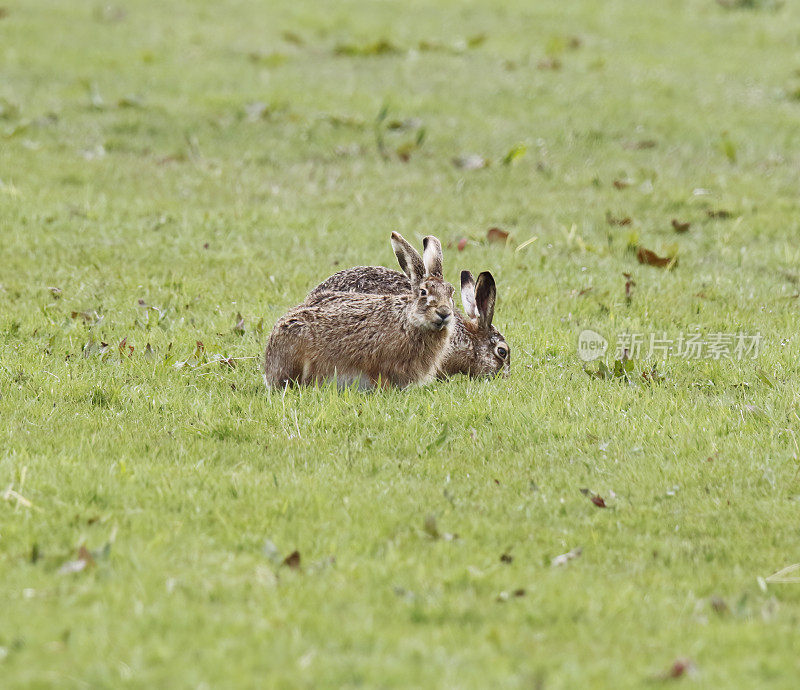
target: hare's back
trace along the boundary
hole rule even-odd
[[[324,292],[342,292],[390,295],[408,294],[411,290],[410,280],[403,273],[380,266],[359,266],[335,273],[312,290],[309,294],[309,298],[315,297]]]
[[[313,299],[295,307],[285,314],[279,321],[282,326],[291,330],[307,330],[339,332],[349,332],[366,328],[381,329],[392,323],[398,323],[403,319],[408,299],[403,295],[357,293],[341,291],[321,291],[314,294]]]

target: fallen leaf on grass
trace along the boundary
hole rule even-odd
[[[606,220],[609,225],[616,226],[627,226],[632,224],[632,218],[628,216],[622,217],[615,217],[610,214],[610,212],[606,212]]]
[[[500,560],[502,563],[509,564],[513,562],[513,557],[510,553],[504,553],[500,556]]]
[[[458,251],[463,251],[467,245],[468,243],[468,239],[463,237],[458,241],[457,246]]]
[[[650,384],[662,383],[666,380],[666,376],[658,371],[656,367],[654,367],[651,369],[642,371],[641,375],[644,382]]]
[[[522,597],[526,595],[526,590],[523,588],[518,588],[509,593],[510,592],[504,591],[500,592],[496,598],[497,603],[502,603],[508,601],[511,597],[517,598]]]
[[[527,146],[521,143],[512,147],[507,153],[502,160],[503,165],[507,166],[512,164],[516,160],[522,157],[526,154],[527,150]]]
[[[123,355],[127,354],[128,357],[131,357],[134,351],[134,346],[130,345],[127,345],[127,335],[119,342],[118,347],[120,354]]]
[[[83,571],[86,568],[95,565],[95,561],[92,555],[86,547],[83,544],[78,551],[78,559],[64,563],[58,571],[58,574],[63,575],[71,574]]]
[[[666,268],[677,263],[677,259],[674,256],[673,258],[661,257],[654,252],[643,247],[639,247],[637,250],[637,259],[639,263],[660,268]]]
[[[591,495],[590,500],[596,507],[601,508],[606,508],[607,506],[603,498],[598,494],[596,494],[592,496]]]
[[[687,232],[690,228],[691,224],[690,222],[681,222],[676,219],[672,219],[671,223],[674,230],[679,233],[683,233]]]
[[[301,565],[301,556],[298,550],[295,550],[285,558],[282,562],[282,564],[287,566],[293,570],[299,570]]]
[[[87,311],[77,312],[79,311],[72,311],[70,315],[72,319],[82,319],[84,323],[89,324],[95,325],[103,319],[98,314],[96,310],[91,312]]]
[[[452,161],[455,166],[460,169],[471,171],[482,169],[488,167],[490,164],[487,159],[477,154],[467,154],[455,157]]]
[[[786,567],[765,578],[765,582],[770,583],[800,583],[800,562]]]
[[[565,565],[570,561],[576,559],[582,555],[582,547],[577,547],[564,554],[559,555],[552,559],[551,564],[552,567],[559,567]]]
[[[631,186],[632,181],[625,179],[616,179],[613,181],[613,185],[616,189],[621,190]]]
[[[732,214],[730,211],[723,209],[706,209],[706,215],[711,219],[718,219],[722,220],[731,218]]]
[[[594,494],[587,488],[581,488],[580,491],[584,496],[589,496],[592,503],[598,507],[602,508],[606,508],[607,506],[603,498],[598,494]]]
[[[626,280],[625,285],[625,293],[626,301],[630,302],[632,298],[632,289],[636,284],[632,277],[631,273],[622,273]]]
[[[509,237],[509,232],[497,227],[491,227],[487,232],[487,240],[491,243],[498,243],[505,244]]]
[[[696,666],[692,660],[687,658],[680,658],[675,660],[669,669],[659,676],[661,679],[666,680],[677,679],[689,675],[693,675],[696,671]]]

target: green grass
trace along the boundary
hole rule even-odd
[[[247,2],[243,0],[107,3],[6,0],[0,31],[0,680],[3,687],[643,687],[687,656],[697,669],[675,683],[742,688],[796,686],[800,586],[758,580],[800,560],[799,388],[800,201],[799,9],[790,2],[727,9],[710,0],[574,2]],[[512,375],[504,381],[451,380],[408,391],[265,390],[257,367],[273,321],[329,273],[358,263],[395,265],[387,237],[392,229],[415,241],[432,232],[445,242],[445,274],[453,282],[462,268],[493,271],[500,290],[495,322],[512,346]],[[613,339],[620,332],[761,332],[764,344],[758,359],[637,361],[635,374],[656,365],[666,380],[651,386],[588,377],[576,355],[577,334],[587,327]],[[637,264],[636,243],[664,255],[678,249],[678,264],[669,272]],[[58,573],[86,545],[97,563],[78,573]],[[483,170],[459,170],[451,160],[470,153],[491,160]],[[508,247],[484,241],[492,225],[512,233]],[[558,568],[551,559],[579,547],[583,555]],[[581,488],[603,495],[609,508],[596,508]],[[526,152],[507,166],[501,160],[520,143]],[[279,565],[296,548],[301,570]],[[693,224],[685,235],[672,231],[672,218]],[[605,215],[633,220],[627,227],[610,226]],[[626,301],[624,271],[637,283]]]

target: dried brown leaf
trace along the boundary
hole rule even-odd
[[[616,179],[613,181],[613,185],[616,189],[621,190],[631,186],[632,182],[626,179]]]
[[[593,504],[599,508],[606,508],[607,506],[603,498],[598,494],[594,494],[590,499]]]
[[[58,569],[58,574],[64,575],[77,573],[82,571],[87,568],[95,565],[95,560],[85,545],[81,545],[78,551],[77,558],[76,560],[66,562]]]
[[[509,237],[509,232],[497,227],[491,227],[487,232],[487,239],[489,242],[500,243],[505,244]]]
[[[632,224],[632,218],[628,216],[622,217],[615,217],[610,214],[610,212],[606,212],[606,220],[609,225],[616,226],[627,226]]]
[[[691,226],[691,222],[681,222],[676,219],[672,219],[671,223],[674,230],[679,233],[684,233],[688,231]]]
[[[301,556],[298,550],[295,550],[284,559],[282,563],[288,567],[293,570],[299,570],[301,565]]]
[[[632,287],[636,286],[636,283],[633,279],[631,273],[622,273],[626,280],[625,287],[625,292],[626,300],[629,301],[632,299]]]
[[[694,674],[696,670],[696,666],[692,660],[688,658],[680,658],[675,660],[668,670],[660,676],[665,680],[677,679],[685,676]]]
[[[463,251],[467,245],[468,241],[467,238],[463,237],[458,241],[457,247],[458,251]]]
[[[669,258],[659,256],[652,251],[640,246],[637,250],[637,259],[639,263],[660,268],[665,268],[675,261]]]

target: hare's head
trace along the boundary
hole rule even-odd
[[[510,368],[510,349],[502,334],[492,325],[496,296],[496,285],[492,275],[489,271],[480,273],[476,282],[470,272],[465,270],[461,274],[461,298],[467,318],[467,329],[470,333],[474,348],[474,365],[471,364],[471,374],[476,375],[493,376],[497,374],[508,375]]]
[[[452,328],[454,316],[453,296],[454,290],[452,286],[443,280],[443,268],[442,249],[439,240],[432,236],[425,237],[423,241],[423,257],[398,233],[393,231],[391,239],[392,245],[401,268],[410,280],[413,298],[409,310],[409,320],[418,327],[437,331]]]

